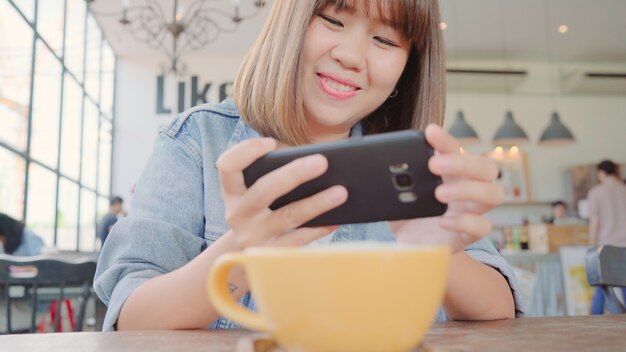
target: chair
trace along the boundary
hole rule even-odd
[[[52,325],[55,332],[61,330],[61,313],[63,306],[66,306],[75,331],[81,331],[85,315],[86,304],[91,294],[91,288],[96,268],[96,259],[87,257],[76,259],[67,259],[56,256],[44,256],[22,257],[0,254],[0,287],[4,292],[4,303],[6,311],[6,319],[7,333],[23,332],[12,329],[12,301],[11,288],[20,290],[24,292],[24,297],[30,298],[30,307],[31,311],[29,332],[36,332],[37,307],[41,307],[43,303],[50,303],[49,313],[52,318]],[[77,310],[72,308],[68,298],[78,298]],[[78,313],[74,322],[74,310]]]
[[[606,299],[606,306],[610,314],[619,314],[626,313],[626,309],[613,292],[612,287],[626,287],[626,248],[605,245],[590,248],[586,254],[586,269],[587,279],[590,285],[600,287],[604,292]]]

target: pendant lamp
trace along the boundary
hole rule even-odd
[[[499,127],[494,137],[493,142],[494,145],[517,145],[528,142],[528,138],[526,134],[522,128],[514,121],[513,115],[511,111],[507,111],[505,115],[505,120],[503,124]]]
[[[480,140],[477,134],[473,128],[465,120],[463,111],[457,111],[455,121],[449,129],[449,133],[460,141],[464,145],[472,144],[480,142]]]
[[[550,122],[541,135],[539,142],[540,145],[561,145],[573,143],[575,142],[575,138],[571,132],[560,120],[558,112],[553,112],[551,118]]]

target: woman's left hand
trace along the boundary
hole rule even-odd
[[[432,124],[426,128],[425,133],[427,139],[436,152],[429,162],[430,171],[442,177],[444,183],[436,188],[435,195],[438,200],[449,205],[445,214],[440,217],[404,220],[388,222],[398,242],[422,244],[446,244],[451,245],[454,251],[459,251],[487,235],[491,232],[492,228],[491,222],[481,215],[500,204],[504,198],[503,188],[493,182],[498,174],[498,170],[494,162],[484,156],[462,153],[459,142],[440,126]]]

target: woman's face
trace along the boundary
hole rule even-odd
[[[346,137],[353,125],[371,113],[386,101],[393,92],[406,64],[410,50],[410,43],[403,34],[384,24],[378,15],[374,1],[368,15],[360,2],[356,2],[357,10],[354,14],[346,11],[339,12],[332,6],[325,9],[313,19],[307,30],[303,47],[301,80],[303,87],[303,103],[308,124],[313,134],[310,138],[314,141],[332,140]]]

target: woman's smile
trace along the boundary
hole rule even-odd
[[[318,73],[317,75],[319,79],[320,86],[323,91],[324,92],[333,98],[341,100],[345,100],[350,98],[356,95],[360,92],[361,88],[343,80],[333,77],[329,75]]]

